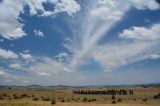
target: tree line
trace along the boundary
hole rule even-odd
[[[133,95],[133,93],[134,95],[133,90],[117,89],[119,90],[115,89],[117,90],[112,89],[110,90],[74,90],[73,93],[78,94],[98,94],[111,95]]]

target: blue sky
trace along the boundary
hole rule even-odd
[[[1,16],[0,17],[0,84],[5,85],[27,85],[31,84],[50,85],[111,85],[130,84],[153,83],[160,83],[160,4],[159,0],[123,0],[119,1],[113,0],[50,0],[13,0],[15,1],[7,0],[1,0],[0,3],[1,10],[0,11]]]

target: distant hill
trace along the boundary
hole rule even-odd
[[[62,85],[48,86],[34,85],[21,86],[7,85],[0,85],[0,88],[8,88],[9,87],[21,89],[76,89],[80,88],[78,89],[82,88],[97,87],[125,87],[123,86],[132,87],[141,87],[145,88],[150,87],[160,87],[160,83],[152,83],[150,84],[142,84],[128,85],[95,85],[81,86],[72,86]]]

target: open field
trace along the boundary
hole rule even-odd
[[[159,106],[160,104],[160,99],[159,97],[156,99],[152,97],[156,95],[159,93],[160,93],[160,88],[156,87],[150,87],[146,88],[138,87],[134,87],[130,88],[126,87],[115,87],[113,88],[85,88],[82,90],[96,90],[115,89],[123,89],[127,90],[132,89],[134,93],[133,95],[128,95],[130,94],[124,95],[115,95],[114,99],[113,96],[114,95],[98,94],[77,94],[73,93],[73,89],[57,90],[59,89],[30,89],[26,88],[20,89],[6,89],[0,89],[0,106],[54,106],[52,105],[61,106],[114,106]],[[55,101],[55,103],[51,104],[52,101]],[[116,103],[114,104],[111,102],[115,101]]]

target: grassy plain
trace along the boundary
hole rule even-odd
[[[75,94],[73,93],[73,89],[58,90],[54,89],[30,89],[26,88],[20,89],[0,89],[0,106],[55,106],[53,105],[58,106],[160,106],[160,99],[153,99],[153,96],[158,94],[159,92],[160,94],[160,88],[156,87],[150,87],[146,88],[140,87],[131,87],[133,88],[125,87],[115,87],[113,88],[85,88],[83,89],[95,90],[114,89],[127,89],[125,90],[131,89],[134,91],[134,95],[117,95],[115,96],[115,100],[112,100],[112,95],[106,95],[98,94],[100,95],[90,94]],[[55,100],[56,104],[51,104],[52,100]],[[112,104],[113,101],[117,102],[114,104]],[[122,101],[118,102],[119,98]],[[87,99],[85,102],[84,99],[87,98]]]

